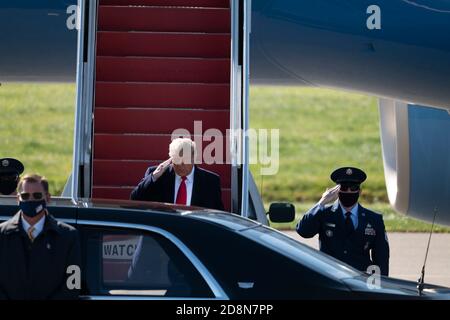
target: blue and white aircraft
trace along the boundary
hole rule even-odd
[[[450,226],[450,0],[252,0],[250,66],[252,83],[328,87],[358,91],[379,97],[381,135],[386,183],[391,204],[400,212],[421,219],[431,221],[436,213],[436,222]],[[1,0],[0,5],[0,81],[46,81],[75,82],[77,50],[77,2],[73,0],[25,0],[9,1]]]

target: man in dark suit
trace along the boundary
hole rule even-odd
[[[27,175],[19,181],[18,189],[19,193],[18,197],[20,210],[15,216],[0,225],[0,299],[25,300],[64,299],[74,299],[78,297],[81,281],[80,276],[81,256],[77,230],[72,227],[56,220],[48,212],[46,207],[50,197],[48,190],[48,182],[43,178],[37,175]]]
[[[196,153],[195,144],[191,139],[185,138],[179,138],[173,140],[169,148],[169,154],[170,158],[158,166],[148,168],[143,178],[136,188],[132,192],[130,198],[134,200],[162,202],[196,206],[220,210],[224,210],[221,196],[220,177],[216,174],[193,165]]]
[[[19,180],[20,175],[24,172],[24,166],[19,160],[11,158],[2,158],[0,161],[0,195],[4,195],[9,196],[7,195],[16,196],[16,190]]]
[[[335,170],[331,175],[331,179],[338,185],[326,191],[318,203],[306,213],[297,226],[297,233],[305,238],[310,238],[319,233],[319,240],[320,250],[362,271],[367,271],[369,266],[374,265],[378,266],[382,275],[389,275],[389,246],[382,215],[371,211],[361,206],[358,201],[361,190],[359,185],[366,179],[366,175],[362,170],[352,167],[346,167]],[[333,205],[325,206],[334,201]]]

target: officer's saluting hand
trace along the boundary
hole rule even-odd
[[[337,200],[340,189],[340,185],[338,183],[338,185],[330,189],[328,189],[323,193],[322,198],[318,201],[319,206],[323,207],[325,205],[333,202]]]
[[[343,167],[334,171],[330,177],[337,185],[325,191],[317,204],[306,213],[297,225],[298,234],[308,239],[319,233],[319,240],[320,250],[362,271],[366,271],[369,266],[376,265],[380,268],[381,274],[387,276],[389,271],[389,246],[382,215],[371,211],[361,206],[358,202],[361,191],[360,184],[365,181],[367,176],[362,170],[352,167]]]

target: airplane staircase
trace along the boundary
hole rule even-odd
[[[93,111],[92,172],[92,198],[128,199],[131,191],[139,182],[148,166],[156,165],[168,158],[168,149],[171,139],[171,134],[175,129],[183,128],[194,134],[194,121],[201,121],[202,133],[211,128],[219,129],[224,135],[230,126],[230,11],[229,0],[100,0],[98,8],[97,42],[95,60],[95,95]],[[202,164],[199,166],[220,174],[223,200],[226,210],[231,210],[231,164]],[[203,149],[211,142],[203,141]]]

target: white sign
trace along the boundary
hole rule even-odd
[[[140,237],[131,237],[127,239],[123,239],[103,241],[103,259],[114,260],[132,260],[134,254],[138,244]]]

